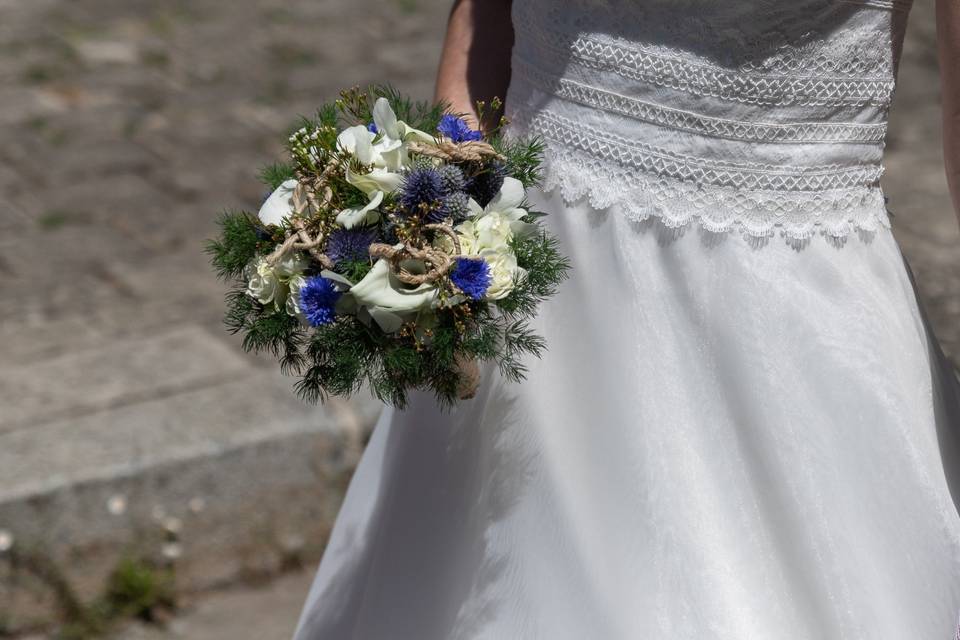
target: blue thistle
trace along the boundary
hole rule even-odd
[[[454,164],[440,166],[437,170],[441,178],[444,192],[448,195],[457,192],[462,191],[466,188],[466,183],[464,175],[461,169]]]
[[[440,174],[434,167],[415,167],[408,172],[400,188],[399,201],[408,215],[418,212],[421,206],[434,207],[442,198],[444,193],[442,180]]]
[[[362,260],[368,258],[368,248],[377,238],[377,229],[363,228],[354,228],[352,229],[336,229],[329,235],[326,248],[326,255],[336,264],[347,261]]]
[[[491,283],[491,275],[489,266],[486,261],[481,258],[470,258],[458,257],[455,265],[449,276],[451,280],[465,295],[474,300],[482,299]]]
[[[334,306],[342,294],[335,287],[333,282],[321,276],[310,276],[301,287],[299,292],[300,300],[300,308],[310,325],[315,327],[332,323],[335,319]]]
[[[460,190],[445,197],[439,209],[428,217],[433,222],[438,222],[451,217],[455,223],[465,220],[470,214],[469,203],[469,196]]]
[[[485,207],[497,194],[502,186],[507,173],[507,169],[506,164],[501,161],[493,161],[490,166],[473,177],[467,186],[467,192],[479,203],[481,207]]]
[[[444,114],[437,128],[440,133],[449,138],[454,142],[459,143],[467,141],[475,141],[483,139],[480,131],[471,129],[464,119],[451,114]]]

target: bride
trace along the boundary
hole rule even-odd
[[[542,360],[530,360],[528,381],[512,385],[487,369],[477,396],[444,414],[427,394],[415,395],[407,411],[384,411],[351,485],[302,615],[295,639],[497,639],[947,640],[956,634],[960,599],[960,387],[928,325],[888,221],[879,181],[887,116],[910,0],[459,0],[452,10],[436,94],[468,113],[475,99],[503,95],[512,133],[538,135],[546,142],[545,186],[531,197],[573,262],[573,276],[543,308],[536,327],[550,345]],[[939,0],[948,171],[956,201],[960,195],[960,2]]]

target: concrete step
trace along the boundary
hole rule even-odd
[[[148,336],[109,341],[97,347],[71,351],[58,356],[25,363],[15,367],[0,367],[0,406],[4,407],[0,420],[0,432],[35,427],[56,418],[79,415],[148,398],[173,395],[179,391],[207,386],[250,372],[251,365],[240,353],[203,328],[192,325],[181,325]]]
[[[269,573],[292,561],[315,560],[324,543],[343,492],[380,407],[368,397],[349,402],[334,400],[323,406],[306,406],[292,393],[293,380],[268,367],[260,367],[204,328],[187,324],[147,337],[108,341],[101,346],[0,367],[0,566],[0,622],[8,629],[25,629],[55,617],[57,605],[49,578],[50,568],[69,582],[82,599],[101,591],[105,577],[126,553],[174,563],[180,587],[188,591],[226,584],[254,573]]]

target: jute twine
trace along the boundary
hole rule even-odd
[[[321,233],[314,238],[307,229],[302,216],[311,209],[318,212],[330,204],[333,194],[328,182],[339,165],[335,159],[331,159],[320,174],[309,185],[302,179],[302,175],[297,176],[298,182],[292,194],[294,216],[291,221],[294,231],[289,232],[284,242],[265,258],[269,264],[274,265],[281,260],[291,251],[306,251],[326,269],[333,269],[333,262],[318,249],[324,239]],[[322,197],[318,199],[317,193],[322,193]]]
[[[498,153],[489,143],[482,141],[469,141],[458,143],[444,141],[434,144],[429,144],[413,141],[407,144],[409,151],[431,157],[439,158],[446,161],[453,162],[482,161],[487,158],[493,158],[501,160],[505,160],[504,156]]]
[[[458,399],[469,399],[475,396],[480,384],[481,374],[478,361],[474,358],[469,358],[460,353],[455,355],[454,366],[459,375],[457,390]]]
[[[431,229],[444,234],[452,241],[454,248],[454,256],[430,246],[422,247],[417,247],[407,243],[400,247],[382,243],[372,243],[369,248],[369,255],[374,258],[381,258],[386,260],[390,263],[392,272],[402,282],[415,286],[426,283],[432,283],[443,277],[454,264],[456,256],[460,254],[461,248],[457,235],[448,224],[426,224],[423,229]],[[403,267],[402,262],[408,259],[421,260],[429,268],[423,273],[412,273]]]

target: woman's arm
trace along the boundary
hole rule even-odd
[[[437,77],[435,98],[449,103],[453,111],[467,115],[474,127],[477,123],[476,101],[481,100],[489,102],[494,97],[504,98],[510,79],[510,56],[513,43],[513,32],[510,14],[512,0],[456,0],[451,11]],[[485,125],[489,126],[493,122],[486,118]],[[500,114],[490,114],[496,118]]]
[[[960,0],[937,0],[937,27],[941,76],[942,95],[944,159],[948,182],[957,215],[960,221]]]

